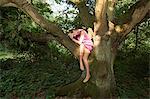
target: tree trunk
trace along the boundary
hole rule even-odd
[[[116,88],[115,87],[115,81],[114,77],[113,68],[114,57],[115,53],[111,51],[111,42],[109,39],[108,41],[104,39],[102,39],[101,38],[100,43],[96,48],[95,46],[94,53],[93,63],[91,65],[91,70],[92,76],[91,80],[92,84],[96,86],[97,91],[95,90],[91,91],[94,92],[96,92],[94,96],[95,97],[103,98],[105,97],[110,98],[112,96],[111,93],[112,89]]]
[[[91,79],[86,83],[84,83],[82,82],[85,76],[83,72],[83,75],[81,75],[80,80],[79,78],[76,82],[69,84],[71,85],[64,86],[59,88],[58,91],[57,95],[68,95],[66,94],[72,95],[76,94],[78,98],[79,97],[87,97],[87,96],[92,98],[95,99],[111,98],[113,93],[115,89],[115,81],[113,69],[113,65],[115,56],[115,52],[111,51],[111,41],[110,39],[108,40],[101,38],[96,37],[95,42],[96,43],[100,42],[99,43],[94,49],[94,50],[90,57],[89,61],[90,65]]]
[[[126,35],[132,30],[135,25],[141,21],[148,12],[150,8],[150,1],[148,0],[140,0],[136,7],[133,7],[133,10],[130,11],[133,13],[129,13],[129,16],[131,16],[131,19],[127,21],[121,22],[123,23],[122,27],[116,25],[115,23],[115,32],[107,38],[106,35],[109,29],[106,14],[107,10],[107,6],[108,0],[96,0],[95,16],[96,16],[95,30],[97,33],[96,37],[94,37],[94,44],[95,46],[89,60],[91,71],[91,79],[86,83],[85,84],[82,82],[85,77],[84,78],[82,73],[81,77],[78,80],[66,86],[59,87],[57,90],[58,91],[57,95],[72,95],[76,94],[80,96],[90,96],[94,99],[99,99],[110,98],[115,88],[115,82],[113,68],[114,59],[115,59],[116,48],[112,49],[112,42],[115,41],[117,43],[121,42]],[[77,57],[79,56],[79,51],[78,46],[77,46],[69,39],[65,33],[63,33],[61,29],[57,25],[53,23],[48,21],[41,16],[35,8],[25,0],[0,0],[0,6],[3,6],[9,2],[14,4],[23,11],[27,14],[38,24],[43,28],[47,30],[52,36],[67,48]],[[77,1],[83,1],[81,0],[74,0]],[[111,17],[108,18],[112,21]],[[118,21],[120,22],[119,18]],[[10,6],[12,5],[7,5]]]

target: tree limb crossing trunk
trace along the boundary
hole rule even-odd
[[[90,58],[89,62],[90,64],[92,78],[86,83],[84,85],[82,81],[84,77],[81,76],[78,80],[67,87],[68,86],[62,87],[61,87],[58,93],[58,94],[62,92],[61,90],[63,90],[64,94],[66,93],[75,94],[75,92],[80,93],[80,96],[91,96],[91,97],[99,99],[109,98],[113,95],[111,93],[114,88],[115,84],[114,74],[113,69],[113,65],[115,57],[116,49],[118,48],[115,48],[115,50],[112,50],[112,43],[111,38],[105,39],[105,35],[108,30],[106,15],[107,9],[107,4],[108,0],[97,0],[96,9],[96,21],[95,29],[97,33],[96,37],[94,39],[94,44],[95,46]],[[0,6],[4,5],[10,2],[15,4],[27,14],[38,24],[43,28],[47,30],[52,36],[67,48],[76,56],[78,57],[79,53],[76,49],[77,47],[62,31],[58,26],[48,21],[42,17],[34,7],[25,0],[0,0]],[[123,32],[125,32],[123,36],[129,33],[132,29],[145,15],[149,10],[150,8],[149,8],[150,3],[148,0],[144,0],[142,1],[147,1],[143,7],[138,7],[132,15],[137,20],[134,20],[130,21],[133,22],[127,26],[126,27]],[[67,88],[64,93],[64,88]],[[143,13],[142,14],[142,15],[139,14]],[[139,15],[141,16],[136,16]]]

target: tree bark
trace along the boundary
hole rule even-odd
[[[120,17],[120,21],[119,19],[115,19],[113,20],[115,23],[115,30],[114,32],[118,35],[114,35],[117,36],[114,38],[117,38],[116,42],[118,42],[120,44],[126,37],[135,26],[143,20],[146,15],[150,13],[150,1],[148,0],[141,0],[139,1],[129,9],[128,13],[125,13],[124,17],[125,15],[127,18],[122,17],[121,19]],[[122,24],[118,24],[118,22],[119,20]]]
[[[68,36],[64,33],[63,32],[60,27],[59,27],[55,24],[51,22],[50,22],[43,17],[43,16],[39,14],[37,10],[29,3],[25,0],[12,0],[12,3],[16,4],[18,7],[18,8],[22,9],[23,13],[24,12],[31,17],[31,19],[43,28],[47,30],[48,32],[49,33],[58,41],[67,48],[73,53],[75,57],[78,57],[79,53],[78,55],[79,51],[79,47],[75,44],[73,42]]]
[[[93,98],[93,99],[96,98],[100,99],[103,98],[108,98],[112,97],[112,90],[114,91],[115,86],[115,82],[113,69],[113,65],[115,56],[115,52],[112,52],[111,49],[111,39],[106,39],[104,35],[108,30],[107,22],[106,17],[107,9],[107,1],[105,0],[97,0],[95,15],[96,13],[96,22],[95,27],[96,35],[94,38],[94,49],[89,61],[91,69],[91,74],[92,76],[89,82],[85,84],[82,83],[82,81],[84,77],[80,76],[82,77],[74,83],[64,87],[61,87],[58,94],[64,95],[67,93],[71,93],[70,94],[74,93],[79,92],[80,96],[89,96]],[[73,89],[73,91],[69,91],[72,89]],[[68,89],[70,90],[66,90],[65,89]],[[62,91],[65,91],[65,93]],[[80,88],[79,86],[80,84]]]
[[[102,36],[106,33],[108,29],[106,16],[107,10],[107,2],[108,4],[107,0],[96,0],[95,15],[96,21],[94,25],[94,30],[98,36],[99,35]]]
[[[93,25],[94,20],[94,16],[93,16],[89,13],[88,8],[86,5],[86,0],[69,0],[72,2],[76,5],[79,10],[79,14],[82,24],[86,27],[92,27]]]
[[[92,78],[91,76],[91,80],[84,84],[82,81],[85,75],[83,73],[81,76],[78,80],[66,86],[59,87],[57,91],[58,91],[57,95],[65,95],[69,93],[70,95],[74,94],[78,94],[80,96],[91,96],[91,97],[99,99],[108,98],[112,97],[112,90],[114,90],[115,84],[113,65],[116,53],[117,46],[114,51],[112,49],[113,36],[118,39],[120,40],[120,37],[124,37],[126,35],[132,30],[135,25],[141,21],[149,10],[150,5],[150,1],[148,0],[141,0],[140,7],[139,5],[133,10],[132,11],[133,13],[131,14],[132,18],[133,19],[127,22],[128,24],[123,23],[123,29],[117,30],[117,24],[116,24],[112,34],[108,38],[104,35],[109,31],[109,27],[106,16],[107,12],[107,8],[108,0],[96,0],[95,16],[96,18],[95,29],[96,35],[94,38],[94,49],[91,55],[89,60],[91,71]],[[0,6],[4,5],[8,3],[12,3],[14,4],[23,11],[31,17],[33,21],[34,21],[38,24],[43,28],[47,30],[52,36],[67,48],[78,58],[79,52],[78,46],[73,43],[68,37],[65,33],[63,33],[61,29],[55,24],[48,21],[42,17],[34,7],[29,3],[25,0],[1,0],[0,2]],[[109,16],[110,20],[113,18]],[[116,42],[120,42],[117,39]],[[77,1],[81,1],[79,0],[74,0]],[[118,34],[116,35],[112,35],[114,34]]]

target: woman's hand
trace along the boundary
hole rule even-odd
[[[74,36],[73,33],[69,33],[68,36],[76,43],[80,45],[81,44],[80,41],[77,40],[72,37]]]
[[[74,34],[70,33],[67,35],[72,39],[73,39],[73,35]]]

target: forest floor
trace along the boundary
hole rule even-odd
[[[1,72],[0,81],[0,98],[10,99],[16,99],[20,98],[27,99],[33,99],[38,98],[43,99],[54,99],[52,98],[61,99],[66,99],[66,97],[59,97],[55,96],[55,88],[61,85],[66,85],[64,84],[70,83],[74,81],[79,77],[81,73],[79,70],[78,61],[71,61],[71,59],[68,63],[60,60],[59,59],[54,57],[53,60],[47,59],[46,57],[38,60],[33,60],[35,59],[28,60],[24,58],[21,57],[13,59],[13,54],[7,53],[3,53],[0,57],[9,54],[5,60],[4,59],[0,59],[0,74]],[[118,96],[121,99],[131,98],[148,99],[149,97],[149,92],[148,87],[149,89],[148,70],[148,62],[140,57],[129,57],[124,55],[124,57],[120,56],[118,56],[114,66],[116,81],[117,86]],[[90,99],[90,97],[88,97],[84,99]]]

